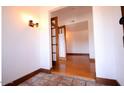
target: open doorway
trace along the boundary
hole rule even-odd
[[[51,36],[53,37],[57,37],[54,40],[55,43],[56,44],[52,44],[52,54],[53,66],[52,73],[62,74],[66,75],[77,76],[85,77],[83,78],[95,79],[95,66],[94,47],[93,33],[92,14],[92,7],[84,6],[70,6],[58,10],[51,13]],[[56,35],[57,36],[52,36],[53,34],[54,32]],[[53,19],[56,18],[56,21],[55,19],[53,23],[52,20]],[[55,29],[53,31],[53,27],[54,25]],[[55,45],[57,46],[54,48]],[[52,41],[53,39],[52,37]]]

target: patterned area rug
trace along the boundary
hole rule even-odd
[[[50,74],[44,73],[40,73],[38,74],[22,83],[17,86],[104,86],[106,85],[96,83],[95,81],[90,80],[86,80],[82,78],[75,77],[71,77],[55,74]]]

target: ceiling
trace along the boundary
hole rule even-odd
[[[92,12],[92,7],[88,6],[67,6],[69,7],[65,7],[63,8],[58,10],[51,13],[51,17],[53,17],[58,16],[58,20],[59,26],[64,25],[66,25],[67,30],[70,31],[79,31],[83,30],[84,31],[88,30],[88,22],[89,14],[93,13]]]
[[[75,24],[66,25],[67,32],[68,31],[84,31],[88,30],[88,21],[84,21],[84,22],[75,23]]]
[[[51,13],[56,14],[57,13],[62,14],[66,14],[66,16],[69,15],[75,14],[74,15],[76,14],[79,15],[90,12],[92,8],[93,7],[87,6],[69,6],[64,8],[63,8],[53,12]]]
[[[88,6],[69,6],[64,8],[63,8],[53,12],[51,14],[52,17],[57,16],[58,16],[59,20],[60,20],[59,23],[61,24],[62,23],[66,23],[62,25],[64,25],[72,23],[74,23],[78,22],[86,16],[84,15],[88,15],[86,14],[91,13],[92,9],[92,7]]]

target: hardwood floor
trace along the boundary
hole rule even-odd
[[[56,66],[52,69],[52,73],[63,74],[69,76],[75,76],[73,77],[78,76],[88,79],[93,79],[94,81],[95,77],[95,63],[94,61],[89,59],[89,56],[85,55],[67,55],[67,60],[65,61],[59,61],[57,65],[56,63]]]

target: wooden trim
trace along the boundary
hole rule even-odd
[[[124,6],[121,6],[122,17],[123,15],[124,17]]]
[[[81,53],[65,53],[68,55],[82,55],[89,56],[89,54]]]
[[[61,60],[66,61],[66,57],[59,57],[59,60],[61,61],[63,61]]]
[[[55,36],[50,36],[53,37],[57,37]]]
[[[58,38],[58,30],[59,32],[58,23],[58,17],[56,16],[57,17],[53,17],[51,18],[51,52],[53,52],[53,42],[52,38],[55,37],[56,37],[56,61],[53,61],[53,53],[52,56],[52,66],[56,65],[54,63],[56,62],[57,63],[59,59],[59,52],[58,43],[59,45]],[[52,36],[52,29],[54,29],[55,29],[56,36]],[[53,25],[52,21],[54,20],[55,22],[55,24]],[[53,28],[52,27],[53,26],[55,27]]]
[[[121,86],[119,82],[116,80],[117,84],[117,86]]]
[[[41,70],[39,69],[37,70],[32,72],[18,79],[13,81],[13,82],[7,84],[4,86],[15,86],[23,82],[28,79],[41,72]]]
[[[52,52],[52,54],[56,54],[56,52]]]
[[[16,86],[30,78],[41,72],[48,73],[52,72],[50,71],[52,70],[44,69],[41,68],[28,74],[22,77],[11,82],[3,86]]]
[[[124,15],[124,6],[121,6],[121,8],[122,18]],[[124,31],[124,23],[123,25],[123,33]]]
[[[55,62],[57,61],[52,61],[52,68],[54,68],[57,63]]]
[[[51,44],[54,45],[58,45],[56,44]]]
[[[120,85],[116,80],[103,78],[97,77],[96,78],[96,82],[99,83],[111,86],[119,86]]]
[[[67,41],[66,36],[66,32],[67,28],[66,30],[66,25],[64,25],[64,32],[65,42],[65,46],[66,50],[65,48],[66,51],[65,51],[67,54]],[[66,56],[67,56],[67,55],[66,54]]]
[[[90,59],[89,58],[90,62],[95,63],[95,59],[91,58]]]
[[[51,68],[50,70],[46,69],[40,68],[40,72],[49,73],[50,75],[51,72]]]

